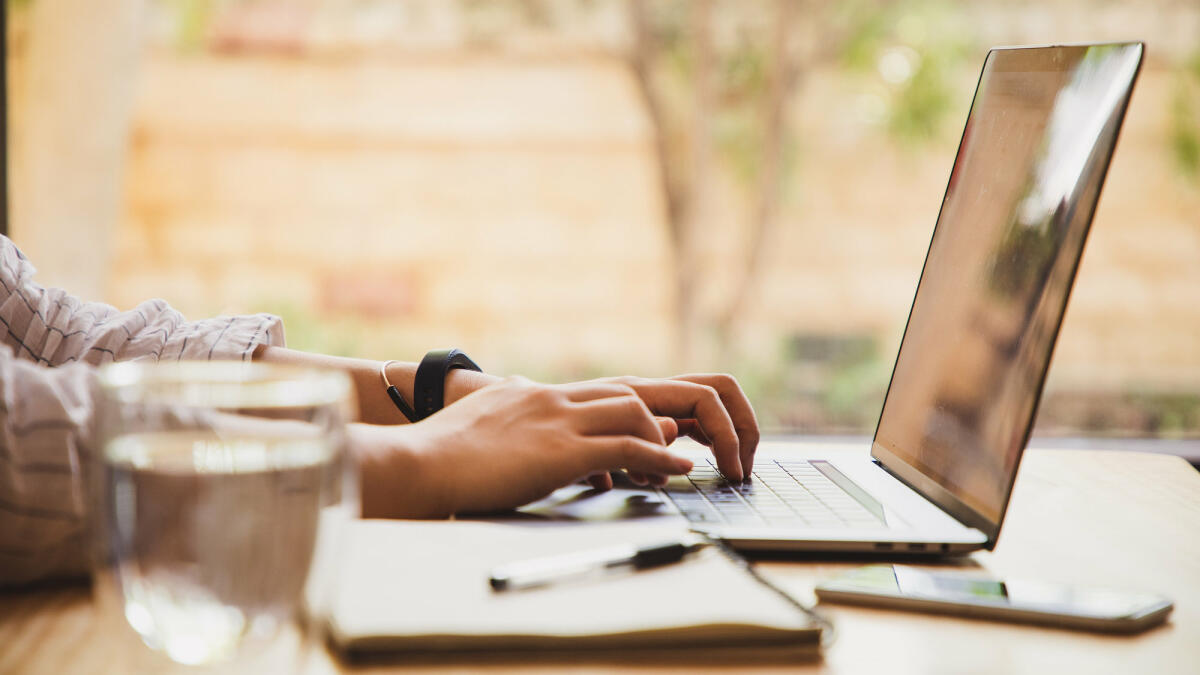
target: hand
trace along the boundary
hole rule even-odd
[[[732,481],[741,480],[752,472],[754,456],[761,436],[754,411],[736,379],[727,374],[688,374],[666,379],[649,379],[628,376],[595,380],[591,382],[623,384],[634,390],[653,414],[675,419],[679,433],[686,435],[711,448],[721,473]],[[634,475],[630,476],[637,482],[662,482],[662,477]]]
[[[666,444],[671,443],[677,434],[686,435],[711,448],[721,473],[731,480],[740,480],[751,473],[760,434],[754,411],[736,379],[728,374],[686,374],[667,379],[651,379],[629,376],[606,378],[585,382],[623,385],[632,389],[658,418]],[[448,380],[447,403],[499,380],[498,378],[468,371],[451,371],[458,380]],[[665,476],[630,471],[630,477],[637,484],[665,484]],[[589,482],[599,489],[611,488],[612,480],[606,472],[589,475]],[[451,387],[456,395],[451,399]]]
[[[365,517],[430,517],[462,512],[483,512],[507,509],[539,499],[561,487],[593,473],[623,468],[645,475],[671,475],[689,472],[692,462],[667,452],[662,428],[633,387],[616,382],[586,382],[564,385],[541,385],[522,378],[509,378],[470,394],[418,424],[398,426],[357,425],[352,432],[361,467],[363,512]]]

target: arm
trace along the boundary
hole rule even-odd
[[[255,349],[252,356],[255,361],[344,370],[353,380],[359,411],[359,421],[371,424],[403,424],[408,422],[388,397],[379,376],[382,361],[332,356],[305,352],[264,344]],[[482,373],[455,368],[446,377],[445,401],[448,406],[472,392],[499,381],[499,377]],[[388,369],[388,380],[397,386],[407,402],[413,402],[413,387],[417,363],[392,363]]]
[[[352,377],[359,403],[359,426],[352,431],[353,446],[359,461],[364,515],[409,518],[521,506],[585,475],[597,489],[612,488],[608,470],[626,469],[636,484],[662,484],[680,463],[672,454],[666,459],[634,440],[667,446],[679,430],[712,448],[721,471],[736,481],[750,472],[758,439],[758,421],[736,380],[728,375],[687,375],[661,381],[627,376],[555,387],[522,380],[508,380],[468,370],[451,370],[446,378],[446,408],[408,430],[372,427],[407,423],[385,392],[376,360],[332,357],[264,345],[254,352],[254,359],[264,362],[342,369]],[[389,365],[388,378],[408,401],[413,401],[414,362]],[[582,436],[608,437],[615,442],[630,442],[634,457],[623,464]],[[552,402],[567,400],[581,389],[612,399],[603,406],[557,406]],[[505,410],[506,424],[498,424],[499,410]]]
[[[751,405],[735,379],[725,374],[693,374],[667,379],[651,379],[628,376],[596,380],[592,382],[621,385],[640,398],[654,415],[670,420],[675,424],[659,424],[674,438],[674,428],[704,444],[712,447],[721,471],[732,479],[739,480],[752,469],[754,455],[759,439],[758,424]],[[359,406],[359,421],[371,424],[394,424],[407,422],[387,396],[379,376],[380,361],[314,354],[263,344],[252,355],[256,361],[341,369],[347,372],[353,380]],[[446,380],[446,407],[470,394],[502,380],[498,376],[461,369],[449,371]],[[417,363],[392,363],[388,371],[389,380],[398,387],[407,401],[413,401],[413,385]]]

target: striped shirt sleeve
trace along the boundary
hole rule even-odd
[[[275,316],[264,314],[189,321],[161,300],[148,301],[125,313],[105,304],[84,302],[60,290],[38,286],[33,280],[34,268],[8,239],[0,235],[0,586],[87,573],[87,500],[85,490],[89,463],[94,453],[92,423],[95,366],[113,361],[249,359],[257,346],[284,344],[283,323]]]

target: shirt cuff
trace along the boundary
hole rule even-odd
[[[194,322],[195,329],[185,340],[179,353],[181,360],[250,360],[256,347],[260,345],[285,346],[285,336],[282,320],[277,316],[269,314],[256,314],[243,316],[221,317]]]

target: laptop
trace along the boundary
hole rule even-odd
[[[758,453],[752,477],[736,485],[723,480],[706,454],[687,477],[674,477],[660,492],[663,502],[686,517],[692,528],[744,550],[803,550],[958,554],[995,546],[1035,413],[1083,248],[1142,58],[1144,44],[1132,43],[992,49],[986,58],[919,282],[869,455],[852,460]]]

